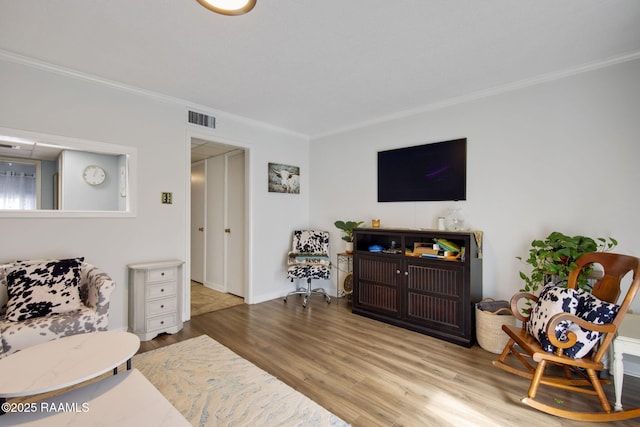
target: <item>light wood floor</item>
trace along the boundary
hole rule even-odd
[[[194,316],[223,309],[244,303],[244,299],[240,297],[227,293],[220,292],[206,287],[202,284],[191,280],[191,314]]]
[[[163,335],[141,345],[142,352],[200,335],[206,334],[304,394],[354,426],[512,426],[517,425],[544,426],[584,426],[585,422],[573,422],[542,413],[526,406],[519,401],[527,392],[529,381],[495,368],[490,362],[498,357],[476,346],[469,349],[353,314],[344,300],[335,300],[329,305],[319,298],[312,298],[307,309],[302,309],[300,299],[292,296],[286,304],[280,299],[253,305],[241,305],[191,318],[180,333],[172,335]],[[595,397],[577,396],[543,386],[538,397],[557,402],[568,410],[600,410]],[[640,379],[626,376],[622,404],[629,408],[640,406]],[[640,425],[640,419],[609,424],[619,426]],[[607,393],[614,402],[612,385],[607,385]]]

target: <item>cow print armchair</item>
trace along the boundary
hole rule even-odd
[[[110,296],[116,285],[105,272],[91,264],[85,263],[83,258],[30,261],[18,261],[0,266],[0,359],[24,348],[54,339],[75,334],[107,330],[108,323]]]

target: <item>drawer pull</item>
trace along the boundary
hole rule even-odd
[[[160,324],[163,325],[164,323],[164,321],[161,321]]]
[[[164,276],[165,274],[165,272],[161,272],[161,276]]]
[[[161,292],[164,292],[164,288],[161,288]]]
[[[164,307],[164,305],[161,305],[160,308],[163,309]]]

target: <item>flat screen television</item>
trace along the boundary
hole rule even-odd
[[[466,138],[427,144],[378,152],[378,202],[425,201],[449,201],[466,200]]]

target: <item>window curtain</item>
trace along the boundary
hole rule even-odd
[[[35,173],[16,171],[0,171],[0,209],[27,210],[36,210],[36,178]]]

